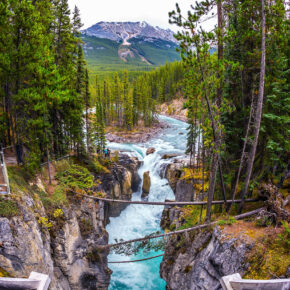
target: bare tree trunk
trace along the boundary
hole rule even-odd
[[[256,113],[254,121],[254,139],[249,158],[248,162],[245,182],[241,197],[242,201],[240,208],[240,212],[244,205],[245,195],[248,189],[249,184],[252,173],[255,156],[257,147],[259,134],[262,115],[263,103],[264,90],[265,74],[265,63],[266,55],[265,32],[265,13],[264,0],[261,0],[261,10],[262,22],[261,20],[262,28],[262,40],[261,49],[262,53],[261,58],[260,72],[259,91],[257,105]]]
[[[89,120],[88,107],[89,107],[88,103],[88,99],[86,96],[86,112],[85,116],[86,124],[86,136],[87,150],[87,154],[89,151],[90,140],[89,135]]]
[[[211,212],[212,202],[214,198],[214,194],[216,182],[216,176],[218,164],[218,155],[217,150],[219,150],[219,142],[215,141],[211,167],[209,181],[208,200],[207,204],[206,221],[209,222],[210,222],[211,218]]]
[[[49,185],[51,185],[52,181],[51,174],[50,161],[50,157],[49,152],[48,145],[46,146],[47,156],[47,161],[48,171],[49,181]]]
[[[232,196],[232,200],[236,199],[235,198],[236,193],[240,177],[241,171],[243,167],[243,164],[245,156],[245,152],[249,134],[251,125],[253,112],[254,106],[254,90],[253,90],[251,103],[250,114],[247,127],[245,138],[242,151],[239,167],[238,171],[234,188]],[[228,216],[232,208],[233,204],[231,203],[228,210]]]
[[[222,0],[218,0],[217,3],[218,26],[218,64],[220,65],[222,61],[223,57],[223,23],[222,4]],[[224,199],[226,203],[226,194],[224,181],[223,174],[222,165],[220,156],[218,156],[219,175],[220,177],[221,188]],[[218,78],[220,79],[218,88],[217,89],[217,105],[218,109],[220,109],[222,102],[222,85],[221,76],[219,72],[218,74]]]

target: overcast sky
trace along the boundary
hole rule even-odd
[[[83,23],[85,29],[100,21],[145,21],[154,26],[158,26],[162,28],[169,28],[177,32],[177,28],[168,23],[168,12],[173,10],[175,7],[175,3],[178,2],[182,10],[184,15],[187,15],[187,11],[190,9],[190,5],[195,3],[195,0],[68,0],[71,9],[72,11],[75,5],[80,9]]]

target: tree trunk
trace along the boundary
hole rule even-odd
[[[262,53],[261,58],[260,72],[259,91],[258,96],[257,107],[254,122],[254,139],[249,158],[248,162],[245,182],[241,197],[242,201],[240,208],[240,211],[242,211],[244,204],[245,195],[248,189],[249,184],[252,173],[255,156],[257,147],[259,134],[262,115],[263,103],[264,90],[265,74],[266,45],[265,42],[265,15],[264,0],[261,0],[261,10],[262,22],[261,20],[262,28],[262,40],[261,49]]]
[[[245,152],[247,144],[252,120],[254,105],[254,90],[253,90],[251,103],[250,114],[246,132],[245,138],[242,151],[239,167],[236,179],[235,185],[233,190],[232,199],[233,201],[235,198],[235,197],[239,181],[242,168],[243,168],[243,164],[245,156]],[[228,216],[230,212],[233,204],[231,203],[228,209]]]

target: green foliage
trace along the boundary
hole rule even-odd
[[[289,266],[289,226],[284,224],[284,228],[282,234],[277,235],[279,236],[264,237],[257,241],[256,240],[255,246],[252,250],[247,257],[247,262],[250,266],[245,274],[244,278],[249,279],[260,279],[265,280],[270,279],[274,277],[285,277],[287,271]]]
[[[150,127],[156,120],[156,106],[157,102],[164,102],[172,100],[176,94],[181,93],[182,89],[182,82],[184,75],[184,68],[182,62],[174,62],[161,67],[151,72],[144,73],[130,81],[128,71],[124,71],[122,75],[115,73],[112,78],[106,78],[101,82],[98,76],[96,79],[96,85],[93,93],[96,104],[95,114],[91,114],[90,119],[90,124],[93,133],[90,136],[92,143],[95,143],[97,152],[101,152],[106,147],[105,130],[105,125],[122,127],[129,131],[136,127],[144,125]]]
[[[40,217],[38,221],[38,223],[39,223],[41,227],[48,229],[52,228],[53,224],[50,222],[48,218],[44,217]]]
[[[68,170],[63,172],[59,172],[56,176],[56,179],[60,182],[58,183],[66,188],[73,189],[82,189],[84,190],[92,187],[93,185],[94,176],[92,175],[91,174],[87,168],[77,165],[72,165]],[[62,190],[62,187],[60,187],[60,190]]]
[[[198,207],[194,206],[186,206],[183,210],[183,215],[182,217],[184,221],[181,227],[178,228],[178,230],[180,230],[192,227],[198,224],[200,220],[200,211]]]
[[[62,217],[63,216],[63,212],[62,209],[56,209],[53,213],[53,217],[56,219]]]
[[[110,170],[108,169],[111,165],[111,161],[107,159],[105,159],[102,155],[98,156],[91,156],[89,157],[85,155],[81,157],[82,163],[89,171],[95,173],[99,174],[103,174],[110,173]]]
[[[221,226],[222,225],[231,225],[237,222],[237,220],[233,217],[230,216],[228,219],[223,220],[219,220],[217,224]]]
[[[114,154],[113,158],[112,159],[113,162],[118,163],[119,163],[119,151],[115,151]]]
[[[25,155],[19,156],[19,163],[23,162],[27,171],[34,173],[46,156],[47,151],[53,151],[54,155],[61,156],[66,155],[73,145],[80,148],[83,143],[82,119],[84,102],[81,75],[85,63],[82,57],[82,51],[78,32],[81,26],[77,8],[73,20],[71,18],[67,0],[59,0],[51,1],[47,0],[39,1],[24,0],[24,1],[5,0],[0,7],[0,88],[0,121],[1,143],[9,145],[18,144],[20,154],[25,143],[26,149]]]
[[[0,268],[0,278],[5,277],[12,277],[8,272],[1,267]]]
[[[11,192],[15,194],[18,194],[18,192],[28,192],[28,188],[29,186],[28,182],[32,179],[32,176],[29,171],[28,171],[23,168],[19,167],[8,167],[8,173],[10,184]]]
[[[281,243],[284,244],[286,249],[290,249],[290,228],[287,222],[283,220],[282,225],[284,229],[284,231],[282,233],[278,235],[278,239],[279,238]]]
[[[216,198],[220,199],[222,186],[221,173],[217,166],[221,166],[227,197],[231,199],[237,178],[239,176],[238,184],[242,184],[251,160],[247,154],[253,147],[254,136],[260,123],[256,117],[250,116],[251,106],[255,116],[259,90],[259,78],[261,62],[261,40],[262,32],[261,1],[248,0],[244,1],[198,1],[187,14],[182,14],[178,3],[175,10],[169,13],[170,22],[179,26],[181,30],[176,34],[176,38],[180,43],[180,52],[185,68],[183,92],[187,100],[185,106],[188,110],[188,124],[187,153],[198,162],[194,165],[209,171],[209,194],[212,199],[213,191]],[[281,0],[273,2],[265,0],[266,22],[266,71],[264,89],[263,115],[255,158],[250,190],[251,193],[261,181],[279,177],[287,170],[289,146],[289,22],[287,18],[285,3]],[[222,3],[222,13],[218,15],[223,27],[217,27],[211,31],[205,31],[202,26],[203,19],[210,18],[218,3]],[[158,91],[162,100],[164,90],[162,86]],[[217,53],[212,50],[212,46],[218,46]]]
[[[12,218],[10,217],[17,216],[19,213],[19,209],[16,202],[14,200],[10,200],[2,198],[0,198],[0,216],[3,217]]]

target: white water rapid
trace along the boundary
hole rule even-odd
[[[166,179],[161,179],[159,172],[160,167],[163,163],[170,162],[170,160],[161,160],[162,154],[174,153],[184,155],[186,143],[186,132],[187,124],[171,118],[160,116],[161,121],[169,123],[170,127],[162,132],[159,136],[144,144],[124,144],[110,143],[109,148],[126,151],[131,155],[136,156],[145,163],[139,170],[139,174],[142,180],[144,171],[150,171],[151,185],[148,201],[163,201],[166,199],[174,199],[174,195]],[[161,231],[160,222],[163,206],[135,205],[130,205],[123,211],[120,216],[115,218],[110,218],[110,222],[107,227],[109,235],[109,243],[114,243],[116,238],[126,240],[142,237],[157,231]],[[110,290],[135,290],[139,289],[154,290],[160,290],[165,289],[165,281],[160,278],[159,269],[162,257],[151,260],[133,263],[119,264],[108,264],[113,271],[111,278]],[[140,251],[137,255],[127,256],[111,252],[108,258],[109,261],[119,261],[140,259],[157,255],[163,253],[154,251],[146,252]],[[133,200],[141,200],[141,185],[139,190],[133,194]],[[146,156],[145,152],[148,147],[154,147],[157,151],[153,154]]]

